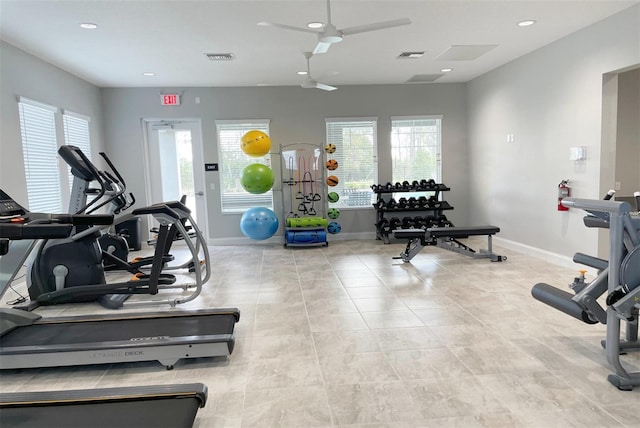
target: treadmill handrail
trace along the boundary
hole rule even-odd
[[[31,392],[0,393],[0,410],[15,407],[22,407],[26,405],[46,406],[55,405],[72,405],[81,402],[102,402],[125,401],[134,401],[146,399],[155,399],[171,397],[180,398],[194,397],[199,401],[199,407],[203,408],[206,403],[208,392],[206,385],[199,383],[191,383],[187,384],[157,385],[128,387],[102,388],[83,390],[67,390],[57,391],[53,395],[51,391]]]

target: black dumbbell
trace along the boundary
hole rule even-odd
[[[398,208],[403,209],[408,207],[408,202],[407,198],[403,197],[401,197],[398,201]]]
[[[384,185],[384,189],[387,190],[393,190],[393,185],[389,182],[388,182]]]
[[[418,207],[423,208],[428,206],[428,200],[426,196],[420,196],[418,199]]]
[[[425,225],[425,219],[421,216],[415,216],[413,220],[414,226],[416,228],[423,228]]]
[[[419,208],[419,204],[417,198],[415,197],[409,197],[408,200],[408,206],[411,208]]]
[[[420,187],[420,183],[418,182],[420,181],[414,180],[411,185],[412,188],[415,189],[419,189]]]
[[[391,198],[386,204],[386,209],[391,209],[389,210],[396,209],[397,209],[397,203],[394,198]]]
[[[414,224],[414,219],[411,217],[407,217],[409,216],[402,218],[402,228],[407,229],[413,228]]]
[[[440,227],[446,227],[451,226],[451,223],[444,214],[441,214],[437,219],[437,226]]]
[[[406,190],[410,190],[411,186],[411,184],[407,181],[403,181],[402,184],[402,188]]]
[[[400,228],[400,227],[402,223],[400,219],[396,217],[392,217],[389,221],[389,226],[390,230],[394,230]]]

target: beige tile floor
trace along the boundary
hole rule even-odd
[[[239,307],[242,319],[236,326],[236,349],[229,358],[207,358],[183,361],[167,372],[158,362],[5,371],[0,375],[1,391],[29,391],[196,382],[206,383],[210,391],[207,406],[198,412],[196,427],[614,427],[640,427],[640,389],[622,393],[605,380],[611,371],[599,342],[604,336],[604,325],[588,326],[534,300],[529,294],[532,284],[543,281],[565,288],[579,269],[567,269],[517,252],[496,248],[496,252],[509,256],[503,264],[467,257],[437,248],[426,248],[409,263],[391,259],[405,248],[401,242],[384,245],[379,241],[337,241],[326,247],[286,249],[279,245],[211,247],[213,275],[198,299],[180,308]],[[102,311],[96,304],[77,304],[39,309],[44,316],[71,315]],[[633,371],[640,370],[640,354],[625,355],[622,360]],[[148,309],[171,310],[168,306]]]

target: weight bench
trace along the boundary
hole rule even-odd
[[[410,239],[404,252],[393,259],[401,259],[405,262],[408,262],[426,246],[437,246],[444,249],[466,255],[475,258],[488,258],[493,262],[505,261],[508,257],[495,254],[492,249],[492,236],[499,232],[501,228],[494,226],[475,226],[471,227],[436,227],[425,229],[399,229],[393,231],[394,237],[401,239]],[[457,240],[470,237],[471,236],[487,236],[488,240],[488,244],[487,249],[483,249],[476,251]]]

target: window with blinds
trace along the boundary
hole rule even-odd
[[[391,134],[392,172],[393,182],[400,182],[427,179],[434,179],[438,184],[442,181],[441,166],[441,126],[442,116],[421,116],[417,117],[391,117],[392,129]]]
[[[55,116],[57,108],[20,97],[18,104],[24,163],[29,205],[29,210],[35,212],[45,212],[58,213],[63,212],[60,179],[58,164]]]
[[[269,134],[269,120],[240,120],[238,121],[216,121],[218,141],[218,151],[220,167],[221,209],[223,213],[232,213],[243,212],[249,208],[259,206],[273,209],[273,194],[271,190],[263,194],[253,194],[246,192],[239,181],[244,167],[254,163],[260,163],[271,167],[270,153],[263,157],[250,157],[241,150],[241,137],[250,130],[258,130]]]
[[[89,129],[90,118],[66,110],[63,114],[63,127],[64,131],[65,145],[72,145],[80,148],[87,158],[91,159],[91,153]],[[72,189],[73,177],[71,173],[71,168],[67,166],[69,185],[69,189]]]
[[[338,168],[333,171],[328,171],[328,175],[334,175],[339,178],[339,183],[333,187],[329,187],[328,191],[337,192],[340,198],[338,202],[329,206],[333,208],[355,208],[370,207],[374,200],[374,195],[370,185],[377,183],[378,178],[377,157],[377,118],[328,118],[326,122],[326,143],[335,145],[336,149],[335,153],[327,155],[327,159],[335,159],[338,163]]]

